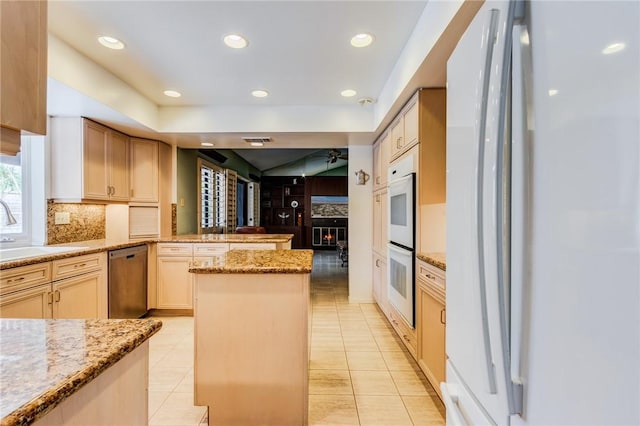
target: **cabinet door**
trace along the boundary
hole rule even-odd
[[[85,119],[84,124],[84,156],[83,169],[84,185],[83,198],[105,200],[109,199],[109,174],[107,162],[107,148],[109,136],[109,129]]]
[[[0,125],[13,129],[20,129],[39,134],[46,134],[47,51],[47,1],[1,1],[0,6],[0,27],[2,46],[0,50],[2,67],[2,77],[0,81]],[[2,140],[3,145],[8,141]]]
[[[390,135],[391,133],[391,147],[390,152],[392,158],[399,154],[402,150],[403,140],[404,133],[403,126],[404,125],[402,116],[397,119],[397,121],[392,125],[391,130]]]
[[[104,276],[102,271],[96,271],[90,273],[58,281],[53,283],[53,317],[66,319],[71,318],[81,319],[86,318],[99,318],[104,309],[101,309],[100,302],[105,303],[100,293],[104,285]]]
[[[130,169],[131,188],[130,201],[137,202],[149,202],[154,203],[158,202],[158,188],[159,174],[158,170],[159,158],[159,146],[157,141],[131,138],[130,143],[130,150],[131,154]]]
[[[419,122],[418,121],[418,103],[416,98],[412,105],[407,109],[403,116],[404,125],[403,146],[402,144],[403,151],[418,143]]]
[[[426,286],[421,284],[417,286],[418,298],[419,341],[419,364],[422,369],[434,388],[439,394],[439,383],[445,380],[445,305],[431,293]]]
[[[48,283],[43,285],[13,293],[0,297],[0,318],[31,318],[40,319],[51,318],[52,312],[51,304],[52,298],[51,289],[51,285]]]
[[[123,134],[111,130],[110,141],[108,145],[109,171],[110,193],[110,199],[117,201],[128,201],[130,197],[129,170],[129,137]]]
[[[386,256],[388,236],[388,214],[387,210],[388,208],[387,191],[383,190],[374,195],[373,224],[374,227],[373,232],[373,245],[374,251]]]
[[[379,160],[380,174],[380,188],[386,188],[388,180],[388,171],[389,165],[391,138],[391,134],[389,131],[382,140],[380,146],[380,156]]]
[[[381,185],[381,154],[380,152],[382,144],[380,140],[379,142],[374,145],[373,150],[373,156],[374,180],[373,185],[375,190],[379,189]]]
[[[158,300],[157,307],[160,309],[193,309],[193,288],[192,275],[188,270],[191,257],[158,257],[157,280],[157,288]]]

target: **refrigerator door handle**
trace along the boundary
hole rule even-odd
[[[522,10],[515,14],[519,24],[514,26],[512,30],[513,63],[512,82],[512,92],[514,101],[512,105],[512,157],[511,184],[512,188],[511,205],[511,258],[510,297],[511,313],[509,341],[510,345],[509,388],[513,404],[510,408],[511,414],[521,414],[523,410],[523,380],[521,376],[522,366],[522,338],[525,310],[525,241],[527,241],[526,215],[529,192],[526,179],[530,169],[527,159],[529,123],[531,92],[531,81],[529,73],[531,69],[528,31],[522,20]]]
[[[486,41],[486,54],[484,66],[480,110],[480,119],[478,137],[478,157],[476,171],[476,207],[478,263],[482,327],[484,346],[484,358],[488,382],[488,390],[492,395],[497,392],[495,372],[493,361],[488,319],[486,279],[485,270],[484,239],[483,190],[485,142],[487,121],[488,99],[490,77],[492,66],[494,49],[498,28],[499,10],[491,8],[489,28]]]
[[[445,382],[440,383],[440,387],[442,394],[444,404],[446,409],[447,419],[447,426],[467,426],[468,424],[465,420],[458,406],[458,395],[454,391],[450,391],[450,386]]]

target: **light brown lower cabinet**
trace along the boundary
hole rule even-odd
[[[416,287],[417,299],[418,345],[418,363],[435,390],[441,398],[440,383],[445,381],[445,328],[446,324],[445,297],[444,290],[418,278]]]
[[[192,275],[189,271],[189,265],[192,261],[192,257],[159,257],[157,259],[157,295],[158,299],[157,306],[158,309],[193,309],[193,280]]]
[[[86,318],[107,318],[107,286],[106,253],[97,253],[5,270],[1,274],[0,318],[34,318],[38,319],[53,318],[79,319]]]

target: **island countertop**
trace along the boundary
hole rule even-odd
[[[189,272],[201,274],[243,274],[266,273],[281,273],[285,274],[296,273],[309,273],[312,271],[313,259],[313,250],[232,250],[222,255],[213,257],[209,260],[205,261],[192,261]]]
[[[57,405],[113,365],[148,339],[162,327],[161,321],[151,319],[135,320],[113,320],[99,319],[77,320],[9,319],[0,319],[0,422],[2,426],[29,425],[46,414]]]

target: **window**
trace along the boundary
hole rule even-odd
[[[201,159],[198,159],[200,201],[198,214],[201,232],[204,233],[215,233],[220,232],[226,225],[226,179],[224,170],[216,166]]]
[[[29,226],[30,222],[29,209],[29,176],[27,164],[28,154],[27,144],[22,144],[22,151],[15,156],[5,155],[0,155],[0,198],[2,202],[0,208],[0,243],[7,243],[11,246],[24,245],[30,242]]]

